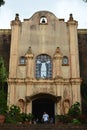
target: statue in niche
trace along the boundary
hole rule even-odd
[[[70,106],[70,102],[69,99],[65,99],[63,103],[63,110],[64,114],[68,114]]]
[[[63,98],[66,99],[68,99],[69,95],[69,91],[66,86],[63,93]]]
[[[41,77],[44,78],[46,77],[46,73],[47,71],[46,67],[46,63],[42,63],[41,68]]]
[[[23,99],[19,99],[18,101],[18,105],[20,108],[22,114],[24,111],[24,109],[25,103]]]

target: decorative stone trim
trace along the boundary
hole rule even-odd
[[[17,84],[24,84],[22,83],[27,84],[39,84],[37,85],[42,84],[56,84],[54,83],[59,84],[63,84],[61,85],[69,84],[67,85],[72,84],[74,85],[81,84],[82,80],[79,78],[65,79],[61,77],[57,77],[57,78],[51,80],[47,79],[49,80],[43,79],[45,80],[41,79],[37,80],[38,79],[28,78],[10,78],[7,80],[8,84],[14,84],[12,83]]]
[[[19,19],[19,14],[16,14],[15,16],[15,20],[11,21],[11,26],[17,25],[21,25],[21,21]]]

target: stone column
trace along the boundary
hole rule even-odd
[[[67,23],[68,28],[69,32],[69,38],[70,42],[69,40],[70,44],[70,75],[71,79],[70,80],[72,88],[72,95],[73,103],[75,103],[77,101],[81,103],[81,96],[80,92],[81,94],[80,87],[81,81],[80,76],[79,61],[79,54],[78,45],[77,30],[77,25],[78,25],[77,21],[74,20],[72,14],[70,14],[70,17]]]
[[[56,113],[59,115],[61,115],[61,102],[59,101],[57,101],[56,106]]]
[[[81,92],[80,88],[81,80],[79,79],[77,79],[73,81],[73,79],[71,80],[72,90],[72,101],[73,105],[75,102],[79,102],[81,105]]]
[[[9,83],[8,92],[7,104],[10,106],[14,104],[15,104],[15,97],[16,99],[15,93],[16,95],[15,90],[15,85],[13,84],[14,85],[10,84]]]
[[[79,67],[79,60],[78,45],[77,30],[77,25],[78,25],[77,21],[73,20],[73,17],[71,13],[70,16],[68,23],[67,21],[67,23],[69,31],[69,38],[70,42],[69,40],[70,44],[70,66],[71,70],[70,68],[71,74],[71,78],[79,78],[80,77],[80,73],[79,70],[80,72]]]
[[[30,46],[25,56],[26,58],[26,77],[31,79],[31,77],[32,79],[34,75],[33,72],[34,72],[33,69],[34,71],[33,64],[33,55],[31,49],[31,48]]]
[[[58,46],[57,48],[53,58],[53,78],[62,77],[61,64],[62,66],[62,56],[60,52],[60,48]]]
[[[30,100],[28,103],[27,101],[26,108],[26,113],[32,113],[32,104]]]
[[[9,73],[9,78],[16,78],[17,74],[17,70],[18,60],[18,45],[20,40],[20,36],[21,22],[19,19],[19,15],[17,14],[16,13],[15,20],[11,21],[11,43],[10,54],[10,58]]]

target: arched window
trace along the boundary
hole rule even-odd
[[[63,56],[62,63],[63,65],[67,65],[68,63],[68,57],[67,56]]]
[[[46,24],[47,22],[47,18],[44,16],[43,15],[40,19],[40,23],[42,24]]]
[[[25,58],[26,57],[22,56],[20,58],[20,64],[23,65],[25,64]]]
[[[42,55],[37,56],[36,61],[36,78],[44,78],[42,79],[48,78],[52,78],[52,62],[51,57],[45,54],[40,54]]]

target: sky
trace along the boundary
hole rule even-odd
[[[87,3],[83,2],[83,0],[5,0],[5,5],[0,7],[0,29],[9,29],[11,28],[10,23],[15,18],[15,14],[18,13],[21,21],[23,21],[23,19],[26,19],[31,17],[35,12],[44,10],[49,11],[56,15],[57,18],[64,18],[65,20],[65,22],[67,22],[69,18],[69,14],[73,13],[73,17],[77,22],[78,20],[78,28],[81,29],[87,29]]]

